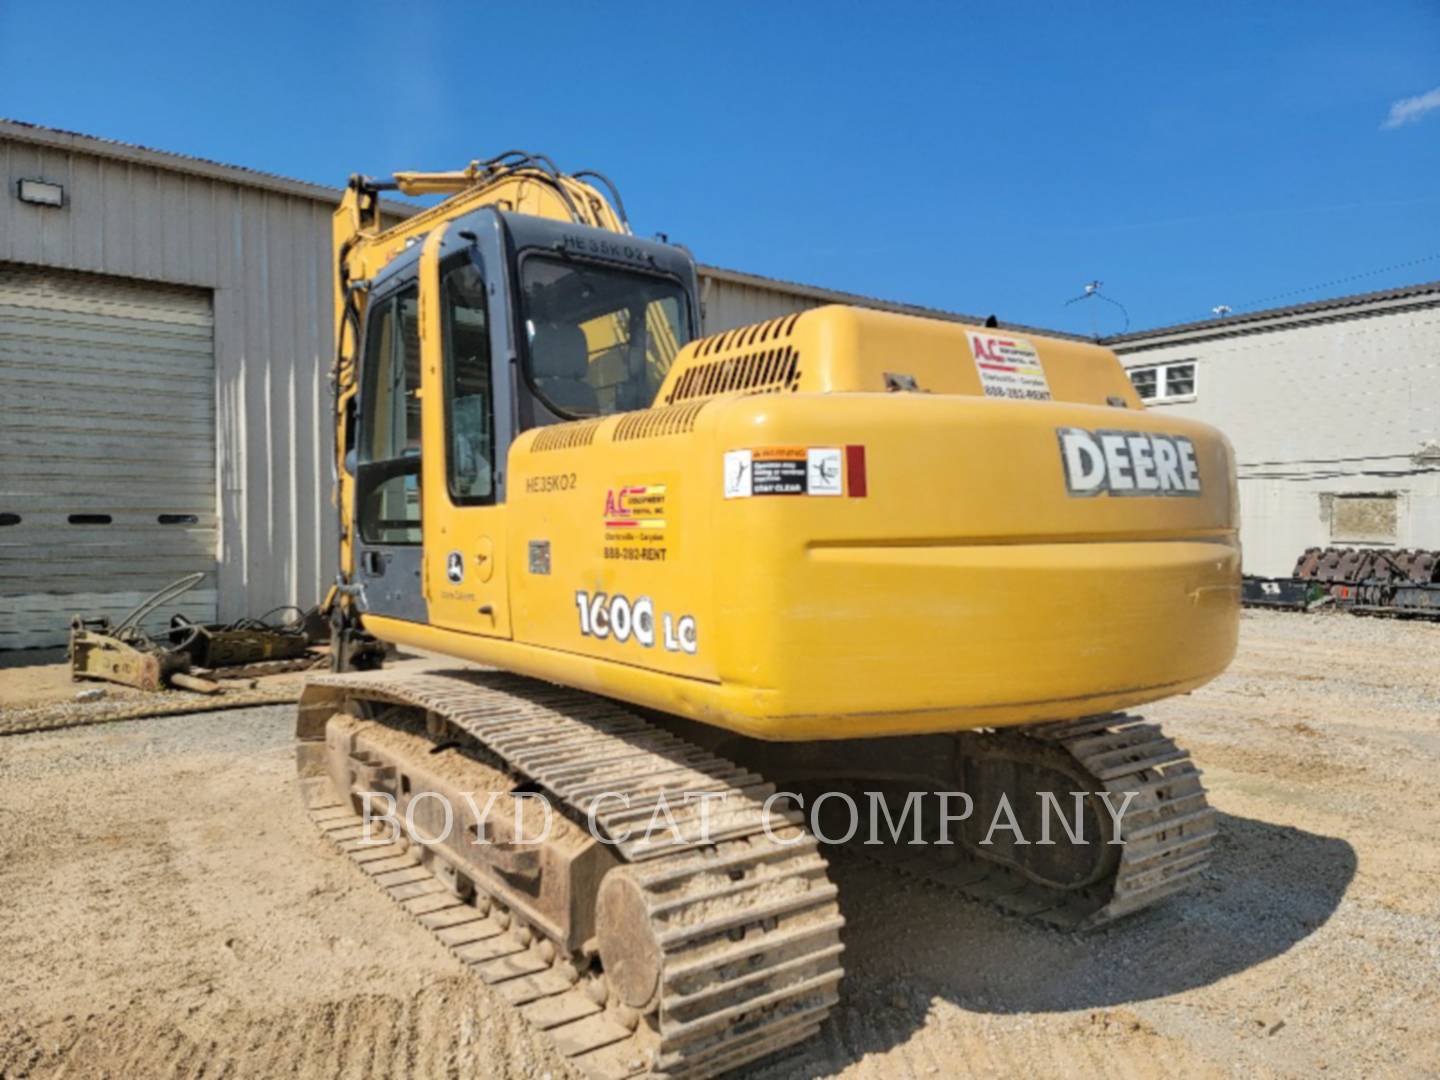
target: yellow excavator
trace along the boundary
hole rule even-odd
[[[1202,872],[1216,827],[1190,756],[1157,728],[1122,710],[1202,686],[1231,661],[1238,633],[1240,552],[1232,449],[1213,428],[1145,410],[1113,353],[1090,343],[834,305],[702,337],[696,266],[685,248],[632,235],[615,187],[597,173],[564,174],[545,156],[513,151],[454,172],[353,178],[333,221],[337,278],[335,395],[341,572],[330,599],[335,672],[310,680],[299,707],[297,761],[309,813],[331,841],[589,1076],[716,1075],[807,1040],[839,999],[843,918],[826,859],[834,844],[1017,915],[1072,929],[1103,924],[1181,890]],[[402,220],[386,219],[386,192],[445,197]],[[387,648],[428,653],[428,666],[386,665]]]

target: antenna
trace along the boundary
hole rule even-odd
[[[1101,292],[1103,282],[1097,279],[1084,284],[1082,294],[1065,302],[1065,306],[1078,302],[1096,298],[1104,301],[1118,308],[1124,317],[1125,322],[1121,334],[1129,331],[1130,321],[1128,312],[1122,304]],[[1098,340],[1100,336],[1094,311],[1092,308],[1092,336]]]
[[[1215,305],[1211,310],[1213,314],[1218,318],[1223,318],[1231,314],[1232,310],[1231,306],[1223,304]]]

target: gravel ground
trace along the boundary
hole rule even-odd
[[[1198,693],[1144,710],[1194,751],[1220,813],[1221,841],[1202,888],[1098,933],[1076,937],[1030,927],[842,853],[832,860],[847,920],[845,1001],[811,1048],[761,1070],[768,1077],[1008,1075],[1434,1075],[1440,1062],[1440,780],[1440,626],[1344,616],[1246,613],[1240,655],[1230,673]],[[291,775],[291,707],[264,707],[0,738],[0,964],[8,989],[0,1026],[0,1076],[568,1076],[568,1068],[435,943],[318,838],[301,811]]]

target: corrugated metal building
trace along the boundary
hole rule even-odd
[[[336,193],[329,188],[100,140],[6,122],[0,127],[0,366],[0,511],[20,519],[0,529],[0,648],[54,643],[72,611],[117,614],[184,571],[205,570],[208,578],[181,606],[194,617],[230,619],[291,602],[313,603],[335,546],[326,419],[332,289],[327,240]],[[19,184],[28,178],[60,186],[62,206],[23,200]]]
[[[702,265],[700,271],[704,332],[713,333],[828,304],[845,304],[973,325],[983,325],[987,316],[960,313],[769,278],[743,272]],[[1025,331],[1072,339],[1076,335],[1001,321],[997,324],[1013,331]]]
[[[1440,286],[1438,282],[1130,334],[1104,342],[1117,351],[1148,406],[1209,422],[1224,430],[1234,445],[1240,479],[1242,527],[1246,572],[1271,576],[1287,575],[1306,547],[1337,545],[1440,549]]]
[[[335,543],[328,375],[333,348],[330,217],[340,190],[203,160],[15,122],[0,121],[0,490],[0,649],[59,644],[73,612],[118,615],[184,572],[204,572],[204,583],[165,611],[227,621],[285,605],[311,606],[333,577]],[[718,331],[827,303],[854,303],[957,320],[960,316],[712,268],[701,268],[705,329]]]

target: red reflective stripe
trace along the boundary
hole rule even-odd
[[[846,445],[846,466],[848,494],[851,497],[865,497],[867,493],[867,476],[866,471],[865,448],[861,445]]]

